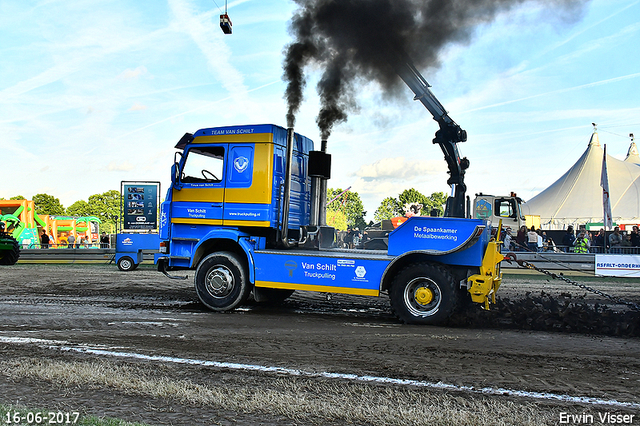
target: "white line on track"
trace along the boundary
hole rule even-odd
[[[443,390],[469,392],[487,395],[513,396],[518,397],[576,403],[640,409],[640,403],[625,402],[580,396],[574,396],[541,392],[532,392],[501,388],[464,386],[407,379],[398,379],[376,376],[323,372],[314,372],[289,368],[213,361],[154,355],[148,355],[131,352],[115,351],[105,347],[78,344],[74,345],[64,341],[30,338],[0,336],[0,343],[27,344],[34,344],[40,347],[116,358],[131,358],[149,361],[202,366],[233,370],[252,371],[283,374],[294,376],[328,378],[362,382],[380,383],[428,388]]]

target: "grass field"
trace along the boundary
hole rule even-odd
[[[126,365],[105,361],[49,361],[28,358],[17,361],[0,362],[0,368],[17,377],[65,384],[65,386],[81,386],[107,388],[138,397],[160,397],[186,404],[229,410],[244,414],[275,415],[300,424],[378,424],[403,426],[418,425],[524,425],[549,425],[557,423],[557,413],[547,406],[459,393],[440,392],[412,387],[395,387],[376,384],[350,383],[340,380],[282,377],[266,377],[239,373],[234,380],[213,384],[204,384],[163,374],[158,369],[137,365]],[[82,425],[135,425],[128,423],[87,417],[82,419]],[[4,419],[15,407],[3,406],[1,413]]]

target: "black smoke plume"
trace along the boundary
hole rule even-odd
[[[358,106],[354,98],[355,84],[358,80],[377,81],[388,94],[398,88],[399,79],[393,66],[400,61],[411,60],[418,69],[439,66],[438,56],[442,48],[449,43],[463,43],[469,41],[475,26],[492,21],[498,12],[506,10],[527,1],[548,4],[550,13],[556,16],[562,12],[576,15],[585,0],[294,0],[298,6],[289,26],[295,41],[286,47],[283,77],[288,84],[285,96],[288,104],[287,125],[292,128],[302,100],[305,83],[304,68],[312,63],[322,69],[323,73],[317,88],[321,101],[321,108],[317,120],[322,140],[328,138],[334,125],[347,120],[348,114]]]

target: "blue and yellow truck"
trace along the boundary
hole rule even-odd
[[[245,302],[252,294],[256,301],[282,301],[296,291],[310,291],[375,296],[388,293],[393,311],[405,323],[436,324],[444,322],[455,312],[458,305],[471,301],[489,306],[501,282],[499,263],[502,259],[498,243],[492,236],[490,221],[460,217],[412,217],[389,234],[388,250],[365,250],[336,248],[336,231],[324,224],[324,206],[327,180],[330,176],[330,156],[325,149],[315,151],[311,140],[288,129],[270,124],[207,128],[185,134],[178,143],[171,174],[171,184],[160,210],[160,252],[156,256],[157,268],[171,278],[169,271],[195,268],[195,289],[203,304],[215,311],[232,310]]]
[[[402,322],[420,324],[439,324],[448,320],[460,306],[475,301],[488,309],[501,283],[499,238],[492,237],[491,221],[484,219],[471,219],[464,180],[469,161],[459,156],[457,144],[466,141],[467,133],[456,124],[429,88],[429,84],[408,59],[394,64],[397,73],[431,114],[439,126],[432,143],[440,145],[448,166],[448,183],[452,190],[445,207],[445,218],[413,216],[388,235],[387,250],[337,249],[335,229],[326,226],[326,189],[331,167],[331,157],[326,151],[326,141],[321,141],[321,150],[314,150],[313,141],[289,129],[270,124],[207,128],[185,134],[178,143],[171,172],[171,185],[161,207],[160,230],[160,253],[156,255],[157,268],[170,277],[168,270],[195,269],[195,289],[203,304],[215,311],[231,310],[242,304],[252,295],[256,301],[283,301],[295,291],[310,291],[375,296],[388,293],[393,311]]]

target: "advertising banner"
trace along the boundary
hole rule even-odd
[[[283,254],[265,251],[254,251],[256,286],[279,288],[290,288],[303,290],[379,296],[381,278],[391,258],[384,256],[368,259],[356,259],[302,255],[296,255],[289,253]]]
[[[437,261],[445,264],[481,266],[485,248],[490,236],[490,222],[479,219],[469,219],[413,216],[389,234],[388,243],[388,254],[392,256],[398,256],[407,252],[409,247],[414,251],[419,251],[428,255],[438,256]]]
[[[123,199],[122,218],[122,228],[125,230],[152,230],[158,227],[158,211],[160,182],[121,182],[121,190]]]
[[[622,277],[640,277],[640,255],[614,255],[596,254],[595,263],[595,275]]]

